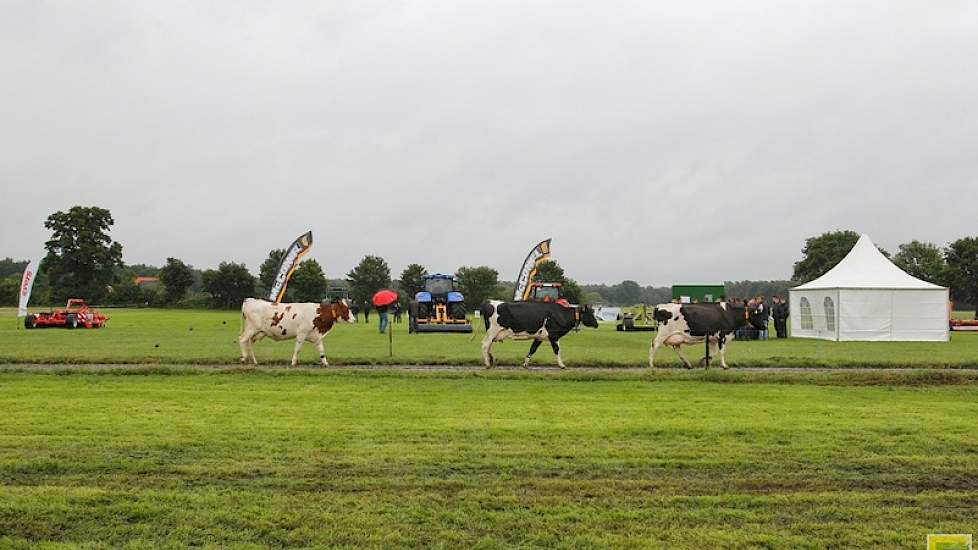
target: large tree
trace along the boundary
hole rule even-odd
[[[253,296],[257,280],[248,271],[243,263],[222,262],[216,270],[205,270],[202,275],[204,290],[213,296],[215,306],[229,309],[238,308],[245,298]]]
[[[329,289],[329,284],[320,264],[315,259],[309,259],[301,263],[294,273],[288,285],[289,300],[301,302],[319,302],[325,298]]]
[[[643,291],[641,286],[636,282],[632,280],[625,280],[614,287],[615,291],[615,294],[619,304],[624,305],[633,305],[641,302]]]
[[[463,266],[457,270],[459,288],[464,297],[467,308],[471,311],[479,307],[484,301],[488,299],[495,289],[498,281],[498,272],[493,268],[486,266],[477,266],[473,267]]]
[[[411,299],[420,291],[424,289],[424,284],[423,277],[428,273],[425,267],[416,263],[408,265],[401,273],[399,281],[400,290],[406,294]]]
[[[366,255],[356,267],[346,275],[349,282],[351,296],[357,303],[369,300],[375,292],[391,285],[390,269],[386,261],[378,256]]]
[[[275,280],[280,263],[285,254],[285,249],[274,249],[269,252],[267,259],[261,265],[259,269],[259,282],[263,297],[267,297]]]
[[[899,245],[899,250],[893,257],[894,263],[912,276],[937,284],[942,284],[945,276],[946,262],[943,254],[940,248],[934,244],[914,240],[909,243]]]
[[[950,286],[952,297],[956,300],[972,304],[976,309],[975,315],[978,319],[978,237],[965,237],[957,240],[949,244],[945,250],[945,254],[947,265],[947,281]]]
[[[52,237],[44,244],[47,251],[42,268],[47,274],[51,285],[52,299],[59,301],[72,296],[83,297],[93,302],[101,301],[107,293],[109,285],[113,282],[116,269],[122,267],[122,245],[112,240],[108,233],[114,221],[109,210],[96,207],[74,206],[67,212],[58,211],[50,215],[45,222],[44,227],[52,231]]]
[[[794,264],[793,275],[793,280],[797,282],[806,282],[816,279],[827,272],[846,256],[856,243],[860,236],[857,232],[850,230],[837,230],[806,239],[805,244],[802,250],[803,259]],[[880,248],[880,250],[885,256],[890,257],[888,252]]]
[[[192,268],[180,260],[175,258],[168,258],[164,267],[160,269],[159,274],[160,280],[164,288],[164,293],[166,304],[172,304],[184,298],[194,281],[194,274]]]
[[[14,306],[18,305],[20,292],[21,278],[15,275],[11,275],[6,277],[0,278],[0,306]]]
[[[22,276],[28,262],[29,261],[16,261],[8,257],[0,260],[0,278],[5,278],[12,275],[16,275],[18,278]]]
[[[555,261],[549,260],[540,264],[534,277],[534,282],[540,282],[561,283],[562,287],[561,293],[563,297],[572,303],[580,303],[583,296],[583,292],[579,284],[574,280],[566,276],[564,269]]]

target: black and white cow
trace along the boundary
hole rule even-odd
[[[658,329],[649,351],[649,366],[654,368],[654,358],[658,348],[664,345],[672,347],[688,369],[693,367],[681,351],[680,346],[701,343],[709,336],[710,348],[717,347],[722,367],[727,368],[725,360],[726,341],[737,329],[750,325],[758,329],[765,329],[763,317],[753,308],[722,303],[679,304],[671,303],[657,305],[653,316],[658,322]]]
[[[486,368],[491,368],[496,361],[491,352],[492,343],[511,338],[518,340],[534,339],[522,367],[528,368],[531,357],[543,341],[549,341],[556,356],[559,368],[565,368],[560,353],[558,340],[581,324],[589,327],[598,328],[598,322],[590,305],[567,307],[555,302],[503,302],[494,300],[483,303],[479,311],[485,322],[486,334],[482,342],[483,359]]]

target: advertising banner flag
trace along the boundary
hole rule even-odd
[[[538,244],[530,251],[523,264],[516,282],[514,293],[514,300],[521,301],[528,299],[531,290],[530,283],[537,272],[538,265],[546,261],[550,256],[550,247],[552,239],[546,239]]]
[[[28,304],[36,276],[36,273],[39,262],[34,260],[30,260],[25,268],[20,287],[18,317],[26,317]]]
[[[270,290],[269,300],[275,303],[279,303],[285,295],[288,282],[304,255],[308,252],[312,245],[313,241],[312,232],[309,231],[296,239],[287,249],[281,261],[274,281]]]

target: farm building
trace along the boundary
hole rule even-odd
[[[949,328],[948,313],[948,289],[916,278],[903,271],[883,255],[869,237],[864,233],[849,253],[835,266],[822,276],[812,281],[790,289],[790,312],[792,336],[842,341],[947,341]]]

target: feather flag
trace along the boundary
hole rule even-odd
[[[538,266],[550,257],[550,249],[551,239],[546,239],[538,244],[530,251],[523,264],[518,277],[514,291],[514,300],[521,301],[528,299],[531,290],[530,283],[537,272]]]
[[[296,239],[286,250],[281,261],[274,281],[270,290],[269,300],[275,303],[279,303],[284,296],[287,288],[288,281],[296,269],[303,256],[308,252],[312,245],[313,241],[312,232],[309,231]]]
[[[22,281],[20,287],[19,304],[17,317],[25,317],[28,313],[27,308],[36,276],[39,262],[34,260],[30,260],[27,265],[22,276]]]

